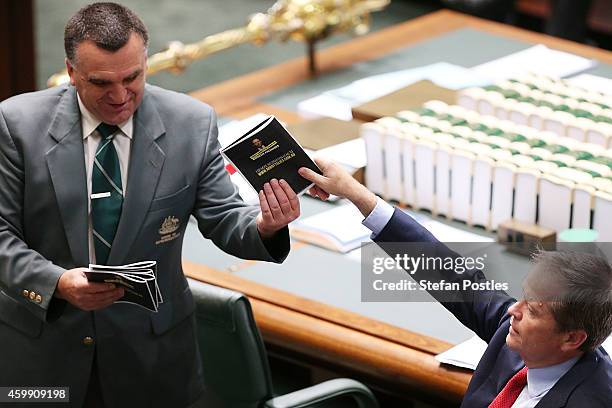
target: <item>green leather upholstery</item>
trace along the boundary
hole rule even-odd
[[[202,358],[203,372],[207,389],[206,401],[208,406],[222,408],[286,408],[309,407],[327,400],[343,396],[350,396],[359,408],[377,408],[378,404],[372,393],[365,385],[351,379],[335,379],[282,396],[274,397],[267,356],[261,336],[254,320],[248,299],[242,293],[188,279],[196,303],[197,335]]]

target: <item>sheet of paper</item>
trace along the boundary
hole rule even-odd
[[[227,146],[244,134],[259,123],[266,119],[269,115],[261,113],[256,114],[241,120],[233,120],[219,127],[218,139],[221,146],[223,148]]]
[[[387,94],[397,90],[418,81],[427,79],[442,87],[455,90],[469,87],[486,85],[489,81],[467,68],[444,62],[442,62],[411,69],[403,70],[372,76],[355,81],[346,86],[329,91],[327,92],[354,104],[360,104]]]
[[[422,213],[418,213],[404,208],[403,211],[412,217],[420,224],[432,233],[436,238],[442,242],[450,242],[454,243],[459,242],[494,242],[494,239],[484,235],[467,231],[445,224],[430,217]]]
[[[263,113],[259,113],[242,120],[236,120],[229,122],[224,125],[219,127],[219,134],[218,139],[222,148],[230,144],[263,120],[269,116]],[[231,168],[231,164],[225,161],[226,168],[230,174],[230,178],[234,184],[238,189],[240,195],[246,203],[254,205],[259,203],[258,195],[256,194],[242,175]]]
[[[602,345],[602,346],[606,351],[608,354],[612,356],[612,336],[609,336],[607,340],[606,339]]]
[[[479,362],[487,347],[488,344],[475,335],[471,338],[457,345],[446,351],[435,356],[436,360],[442,363],[475,370]]]
[[[518,52],[471,68],[474,74],[489,78],[493,80],[499,80],[513,78],[529,73],[539,74],[554,77],[564,77],[572,75],[590,68],[596,65],[596,61],[572,54],[552,49],[540,44]]]
[[[358,169],[366,166],[367,162],[364,139],[359,138],[318,150],[314,154],[315,157],[320,157],[329,159],[355,169]]]
[[[338,119],[348,121],[352,119],[351,104],[340,97],[329,93],[324,93],[305,100],[298,103],[297,108],[298,114],[303,117],[309,119],[318,118],[324,116]]]
[[[351,107],[364,103],[395,91],[418,81],[427,79],[442,87],[455,90],[470,87],[489,85],[490,80],[472,72],[470,69],[444,62],[440,62],[430,65],[377,75],[361,79],[339,88],[327,91],[321,94],[298,103],[298,111],[303,117],[312,118],[326,116],[334,117],[343,120],[348,120],[352,119]]]
[[[604,93],[604,94],[612,96],[612,79],[593,75],[589,74],[582,74],[565,80],[570,84],[587,90]]]
[[[295,222],[295,227],[302,227],[313,231],[317,231],[331,236],[338,240],[340,243],[344,244],[356,241],[368,241],[371,231],[362,224],[363,216],[355,206],[351,204],[344,204],[339,206]]]
[[[426,228],[439,240],[443,242],[494,242],[494,239],[483,235],[462,230],[431,219],[421,224]]]

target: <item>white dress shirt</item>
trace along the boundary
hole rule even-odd
[[[528,369],[527,374],[527,384],[512,406],[512,408],[534,408],[539,402],[557,382],[564,375],[572,368],[575,363],[579,360],[579,356],[556,365],[539,368]]]
[[[379,197],[377,197],[377,203],[375,207],[371,213],[363,220],[362,224],[373,232],[370,238],[374,239],[384,228],[393,215],[394,211],[393,207],[385,201]]]
[[[80,109],[86,171],[87,190],[89,199],[88,202],[88,227],[89,255],[90,263],[95,263],[95,251],[93,240],[91,213],[91,198],[92,185],[91,178],[96,150],[101,139],[101,135],[95,130],[102,121],[94,117],[92,113],[88,111],[77,94],[79,109]],[[133,115],[128,120],[118,126],[120,131],[116,133],[113,141],[118,157],[121,171],[122,189],[125,197],[126,195],[130,152],[133,133]]]

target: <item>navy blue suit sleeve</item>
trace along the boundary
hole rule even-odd
[[[456,298],[450,299],[447,293],[443,300],[438,293],[430,293],[448,310],[467,327],[474,331],[481,338],[487,342],[491,339],[510,305],[516,301],[504,291],[464,290],[456,292]],[[398,254],[390,251],[397,251],[397,246],[387,246],[383,243],[392,243],[415,242],[427,243],[428,256],[450,257],[455,258],[461,256],[436,239],[431,233],[412,218],[400,210],[396,209],[391,219],[380,233],[375,237],[375,241],[393,258]],[[412,276],[417,281],[424,279],[437,282],[443,279],[447,282],[457,282],[461,284],[466,279],[475,282],[483,282],[487,280],[481,270],[469,270],[461,274],[450,271],[440,271],[418,271]]]

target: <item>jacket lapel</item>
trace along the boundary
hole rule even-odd
[[[135,240],[145,218],[156,189],[165,158],[165,154],[156,141],[159,137],[165,133],[165,128],[157,110],[146,91],[140,106],[134,116],[134,128],[130,159],[126,194],[121,217],[108,259],[109,264],[120,264],[124,263]]]
[[[578,385],[584,381],[595,369],[597,364],[597,356],[592,352],[586,354],[554,385],[536,406],[536,408],[554,408],[565,407],[568,399],[570,395]]]
[[[49,134],[58,143],[46,153],[45,157],[51,178],[66,236],[75,266],[85,266],[89,263],[88,246],[88,216],[87,212],[88,204],[84,154],[82,132],[80,124],[80,114],[77,101],[75,88],[69,85],[60,100],[56,113],[49,129]]]

